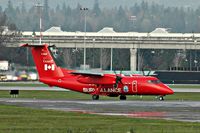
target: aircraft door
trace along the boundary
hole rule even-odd
[[[137,93],[137,81],[133,81],[132,84],[132,89],[133,93]]]

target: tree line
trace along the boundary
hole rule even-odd
[[[170,28],[172,32],[200,32],[200,8],[194,9],[187,7],[188,8],[180,7],[164,7],[163,5],[159,5],[155,3],[150,4],[146,2],[142,2],[139,4],[133,4],[130,8],[121,6],[119,7],[109,9],[105,8],[102,9],[99,5],[98,0],[96,0],[93,6],[93,8],[86,11],[87,23],[87,31],[95,32],[105,27],[113,27],[116,31],[121,32],[135,31],[140,32],[150,32],[156,28],[161,27]],[[43,20],[43,31],[53,26],[61,26],[62,30],[67,31],[83,31],[84,19],[84,11],[80,10],[81,6],[79,3],[76,8],[72,8],[64,3],[60,6],[61,5],[55,5],[55,8],[50,8],[48,0],[44,0],[42,16]],[[9,0],[7,6],[4,10],[0,7],[0,12],[5,12],[10,22],[14,22],[19,30],[24,31],[30,31],[39,30],[39,17],[37,7],[33,6],[29,9],[26,8],[24,2],[22,2],[21,7],[14,7],[11,0]],[[131,16],[135,16],[135,20],[131,19]]]
[[[122,6],[110,9],[106,8],[101,8],[97,0],[95,2],[92,8],[86,11],[80,10],[82,6],[79,4],[77,4],[76,8],[72,8],[64,3],[60,6],[61,5],[55,5],[55,8],[49,8],[49,0],[44,0],[42,11],[43,27],[43,32],[53,26],[60,26],[63,31],[84,31],[84,18],[86,14],[87,30],[89,32],[96,32],[100,30],[105,27],[113,27],[116,32],[150,32],[159,27],[169,28],[171,32],[179,32],[183,33],[187,32],[191,32],[195,33],[200,31],[200,8],[195,9],[189,8],[179,7],[166,7],[154,3],[150,4],[146,2],[136,3],[129,7],[122,7]],[[20,7],[15,7],[12,2],[9,0],[6,8],[4,9],[0,8],[0,13],[6,17],[7,24],[0,22],[0,25],[9,25],[10,28],[17,29],[20,31],[39,31],[39,13],[37,7],[33,6],[29,9],[27,9],[23,1]],[[141,50],[141,67],[147,66],[151,68],[160,69],[166,69],[170,66],[177,66],[176,62],[178,61],[174,61],[177,51],[170,51],[173,53],[171,54],[167,51],[159,51],[155,54],[153,54],[147,50]],[[120,55],[118,56],[114,56],[114,67],[118,68],[129,69],[129,51],[114,50],[114,55]],[[68,64],[68,67],[76,67],[82,64],[82,52],[83,51],[79,50],[80,57],[74,54],[73,49],[63,50],[63,53],[67,54],[68,58],[66,58],[64,54],[61,58],[67,60],[65,64]],[[100,59],[94,63],[94,59],[89,57],[94,57],[93,55],[94,51],[99,58],[100,50],[94,50],[90,49],[92,50],[88,50],[88,62],[90,66],[96,67],[100,66]],[[105,64],[104,69],[109,69],[109,52],[111,51],[105,49],[103,52],[106,56],[103,60],[103,64]],[[188,66],[183,60],[189,55],[185,52],[186,57],[183,58],[178,65],[179,66]],[[199,56],[197,51],[195,56]],[[0,19],[2,21],[5,19]],[[161,61],[165,60],[165,62]]]

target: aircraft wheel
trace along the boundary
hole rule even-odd
[[[99,95],[93,95],[92,98],[94,100],[99,100]]]
[[[120,100],[126,100],[126,96],[124,95],[120,95]]]
[[[164,97],[163,96],[159,96],[159,100],[162,101],[164,101]]]

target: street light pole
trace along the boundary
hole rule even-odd
[[[84,36],[84,71],[86,68],[86,41],[85,43],[86,39],[86,27],[87,29],[86,25],[87,27],[86,22],[86,11],[89,9],[87,8],[80,8],[81,11],[84,11],[84,33],[85,31]]]
[[[37,7],[39,12],[39,17],[40,17],[39,21],[40,27],[40,32],[39,43],[41,46],[42,42],[42,14],[41,16],[42,12],[42,8],[43,6],[39,3],[36,5],[34,6]]]
[[[197,66],[197,62],[198,64],[197,57],[197,48],[196,50],[197,44],[197,40],[195,38],[194,43],[195,49],[195,53],[194,57],[195,55],[194,60],[195,67],[198,67]],[[196,69],[197,68],[195,68],[195,69]]]

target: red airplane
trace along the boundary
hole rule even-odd
[[[108,96],[112,97],[116,97],[120,96],[120,100],[126,100],[126,95],[155,95],[159,96],[159,100],[164,100],[164,96],[175,93],[170,88],[161,82],[155,77],[149,76],[135,75],[125,76],[121,74],[113,74],[95,73],[81,72],[74,70],[70,70],[62,68],[57,66],[48,48],[48,44],[36,45],[23,44],[22,47],[31,47],[32,54],[39,76],[39,81],[50,86],[54,86],[75,91],[92,95],[92,100],[98,100],[100,95]]]

